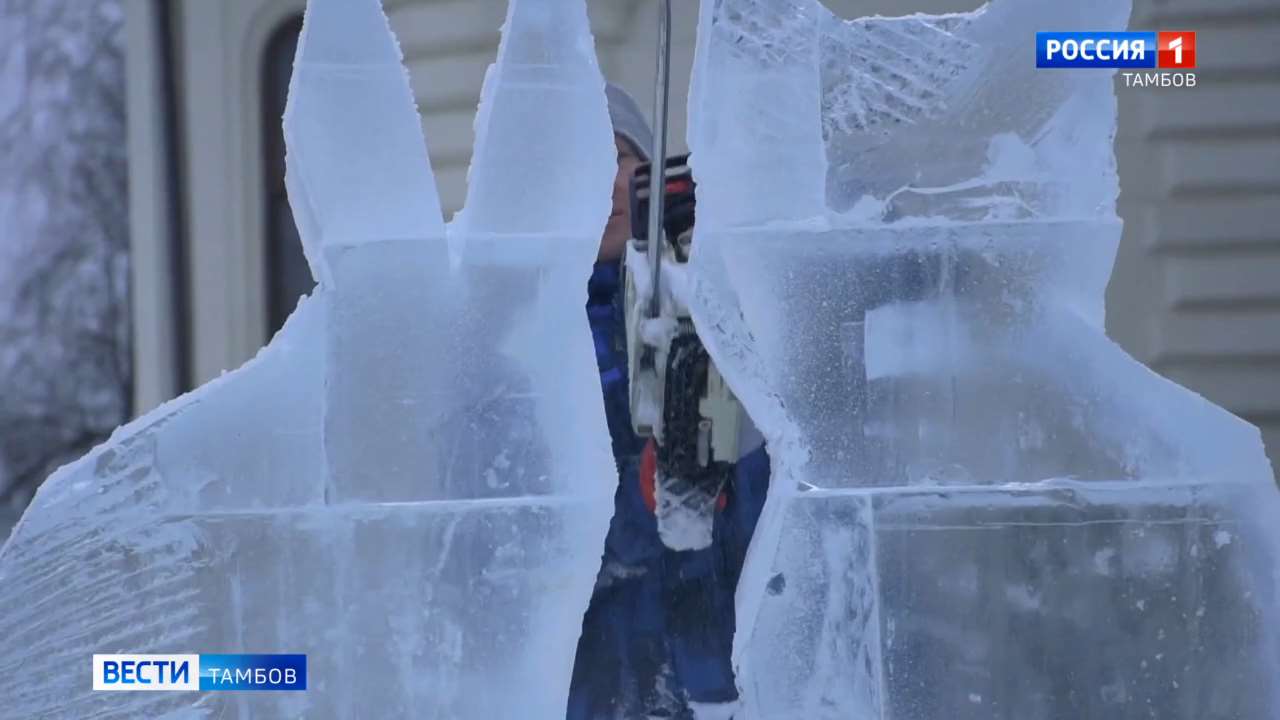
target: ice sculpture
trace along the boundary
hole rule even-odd
[[[841,21],[815,0],[724,0],[702,4],[689,116],[699,207],[690,278],[694,319],[715,360],[768,438],[775,480],[740,583],[735,660],[750,719],[1033,720],[1067,718],[1191,720],[1280,718],[1276,563],[1280,500],[1256,429],[1134,362],[1103,334],[1103,296],[1121,231],[1112,147],[1116,111],[1110,72],[1034,70],[1036,29],[1121,29],[1129,17],[1127,0],[999,0],[969,14]]]
[[[584,310],[585,285],[609,211],[615,151],[583,2],[512,0],[499,53],[485,80],[466,210],[446,228],[399,50],[376,0],[310,0],[285,117],[290,196],[319,289],[299,306],[282,331],[249,364],[119,429],[109,442],[47,480],[0,557],[0,718],[297,717],[562,718],[575,646],[598,565],[616,480]],[[92,652],[301,652],[309,654],[309,690],[295,693],[92,693],[88,663]]]

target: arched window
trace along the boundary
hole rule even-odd
[[[294,57],[302,25],[301,15],[284,22],[273,34],[264,51],[262,69],[263,146],[265,199],[265,289],[268,338],[278,330],[295,307],[300,297],[309,293],[316,286],[304,255],[299,234],[288,202],[285,184],[285,150],[282,123]]]

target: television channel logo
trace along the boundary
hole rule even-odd
[[[305,690],[307,686],[307,671],[306,654],[94,654],[93,659],[93,690],[98,691],[188,691]]]
[[[199,689],[199,655],[191,654],[93,654],[93,690],[98,691],[193,691]]]
[[[1157,67],[1168,69],[1191,70],[1196,68],[1196,33],[1192,31],[1166,31],[1158,33],[1158,60]]]
[[[1196,68],[1196,33],[1192,31],[1057,31],[1036,33],[1036,68],[1168,69],[1173,70],[1191,70]]]

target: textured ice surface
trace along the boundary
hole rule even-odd
[[[512,0],[497,61],[486,76],[466,211],[446,228],[399,50],[376,0],[310,0],[285,119],[290,197],[319,287],[252,362],[116,431],[110,442],[49,478],[0,555],[0,718],[304,717],[562,718],[573,654],[598,564],[616,481],[587,324],[582,315],[583,292],[609,210],[615,151],[583,2]],[[303,652],[309,656],[309,690],[304,693],[231,694],[91,693],[89,656],[104,652]]]
[[[748,718],[1048,720],[1060,718],[1261,719],[1280,718],[1277,574],[1280,502],[1256,429],[1134,362],[1103,334],[1103,297],[1121,231],[1112,143],[1116,115],[1110,72],[1034,70],[1034,31],[1055,28],[1121,29],[1128,23],[1128,1],[999,0],[970,14],[841,21],[815,0],[722,0],[702,5],[688,124],[700,205],[690,276],[694,319],[716,362],[768,439],[775,478],[739,587],[735,655]]]

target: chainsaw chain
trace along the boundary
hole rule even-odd
[[[734,467],[729,462],[711,461],[705,468],[698,463],[698,435],[701,418],[699,403],[706,391],[710,359],[700,339],[692,331],[677,335],[671,342],[667,365],[664,398],[662,444],[657,447],[657,480],[666,495],[711,520],[715,502]]]

